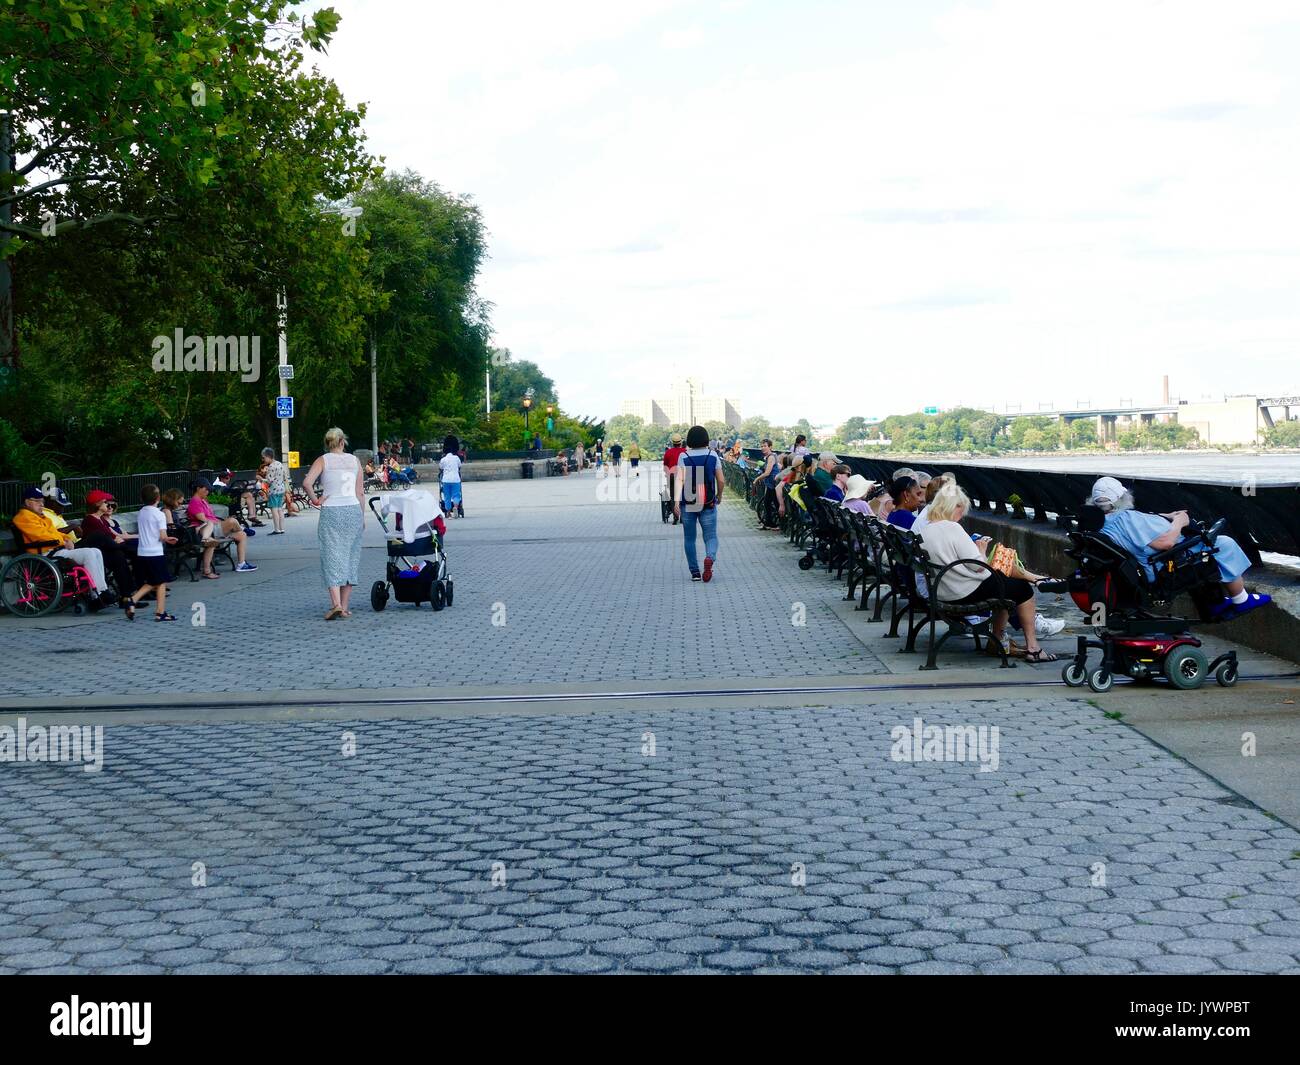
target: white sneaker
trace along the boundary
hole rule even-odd
[[[1035,620],[1035,629],[1036,637],[1040,639],[1057,635],[1066,627],[1063,619],[1049,619],[1038,613]]]

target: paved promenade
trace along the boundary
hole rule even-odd
[[[350,622],[323,623],[311,517],[292,522],[284,543],[254,539],[257,575],[176,587],[180,615],[200,592],[208,609],[206,628],[104,617],[33,624],[0,617],[6,692],[13,697],[176,693],[159,714],[31,714],[32,724],[104,722],[102,770],[66,764],[0,762],[0,972],[625,972],[1300,973],[1300,833],[1125,724],[1062,686],[747,698],[706,694],[547,708],[512,701],[487,707],[364,704],[400,687],[436,697],[492,686],[538,693],[589,690],[857,679],[873,685],[914,680],[916,660],[890,650],[838,601],[842,588],[821,574],[801,574],[783,540],[753,531],[748,510],[728,504],[717,580],[706,586],[687,581],[678,531],[659,524],[657,502],[600,500],[592,477],[466,486],[469,518],[450,527],[456,606],[439,614],[393,605],[377,616],[363,600]],[[922,724],[968,727],[989,741],[949,760],[903,760],[927,752],[899,735]],[[304,688],[304,670],[357,707],[288,717],[276,694]],[[222,692],[254,693],[230,714],[185,709],[187,699],[220,700]],[[978,662],[983,679],[1050,680],[1056,669],[1002,671]],[[383,553],[372,529],[366,576],[380,573]],[[505,604],[506,625],[491,624],[496,603]],[[15,724],[14,697],[0,725]]]

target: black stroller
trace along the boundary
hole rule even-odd
[[[446,558],[439,535],[428,522],[418,527],[415,539],[409,543],[400,537],[387,538],[386,580],[376,581],[371,589],[371,606],[376,611],[383,611],[391,596],[401,603],[419,604],[428,601],[435,612],[453,604],[454,582],[449,578]],[[369,499],[369,505],[386,534],[389,530],[384,516],[376,506],[381,497],[376,496]],[[395,531],[400,531],[400,514]]]

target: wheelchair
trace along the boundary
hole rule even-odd
[[[1079,566],[1065,582],[1065,589],[1094,626],[1096,638],[1079,637],[1075,655],[1062,669],[1062,679],[1070,688],[1085,685],[1098,694],[1110,690],[1117,675],[1126,675],[1143,684],[1163,679],[1173,688],[1184,690],[1200,688],[1212,674],[1222,687],[1234,686],[1238,678],[1237,652],[1230,650],[1210,661],[1191,630],[1192,624],[1212,622],[1211,607],[1222,598],[1215,542],[1227,522],[1223,518],[1209,525],[1198,521],[1188,525],[1184,542],[1149,557],[1156,579],[1149,578],[1146,568],[1102,533],[1103,512],[1093,507],[1084,507],[1071,523],[1069,555]],[[1173,603],[1180,594],[1189,594],[1197,614],[1195,621],[1173,615]],[[1101,650],[1100,662],[1089,666],[1089,650]]]
[[[11,525],[15,546],[20,553],[0,567],[0,602],[14,616],[31,618],[43,616],[71,604],[74,614],[79,616],[97,608],[99,597],[89,573],[84,567],[67,558],[25,553],[26,548],[44,548],[58,546],[56,541],[28,541],[16,526]]]

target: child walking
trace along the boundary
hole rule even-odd
[[[126,618],[134,621],[136,604],[151,592],[156,592],[157,608],[154,621],[177,621],[176,617],[165,610],[167,584],[173,579],[166,564],[163,544],[176,544],[177,538],[167,535],[168,516],[157,506],[160,496],[159,487],[154,484],[146,484],[141,491],[142,508],[137,519],[138,540],[137,577],[143,583],[131,596],[126,605]]]

